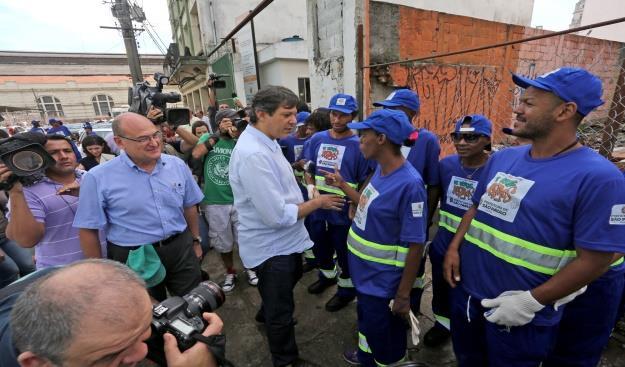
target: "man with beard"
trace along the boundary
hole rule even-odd
[[[604,274],[625,249],[622,238],[625,234],[625,194],[622,175],[614,165],[589,148],[581,146],[577,139],[576,130],[583,118],[602,103],[602,82],[583,68],[561,68],[533,79],[513,75],[514,84],[526,89],[514,111],[520,124],[512,130],[512,135],[532,140],[532,145],[504,149],[490,158],[473,198],[473,204],[464,216],[445,256],[444,274],[447,281],[453,288],[451,306],[451,329],[453,345],[459,366],[538,366],[545,361],[556,340],[564,305],[583,292],[588,284]],[[614,290],[611,294],[594,302],[618,303],[622,290]],[[593,339],[595,335],[577,335],[578,339]]]
[[[305,160],[311,162],[309,170],[315,176],[306,175],[307,185],[309,189],[309,198],[319,197],[320,193],[345,196],[342,190],[326,184],[324,174],[328,172],[339,172],[349,186],[357,190],[359,185],[363,183],[372,169],[374,162],[365,159],[359,148],[359,139],[347,126],[357,115],[358,109],[356,100],[352,95],[338,94],[331,98],[329,106],[332,129],[312,135],[306,151],[302,154]],[[346,206],[342,211],[319,210],[311,214],[309,227],[312,241],[316,244],[313,248],[319,267],[319,280],[307,288],[310,294],[319,294],[330,286],[338,282],[338,291],[325,305],[326,311],[333,312],[340,310],[355,298],[356,294],[349,273],[347,258],[347,236],[351,223]],[[335,253],[340,267],[340,274],[333,259]]]
[[[9,221],[6,231],[7,237],[25,248],[35,248],[36,269],[68,264],[84,258],[78,238],[78,230],[72,227],[72,224],[78,204],[78,192],[84,171],[76,170],[77,164],[69,139],[61,135],[48,135],[47,140],[43,135],[36,133],[31,133],[38,137],[48,153],[56,160],[55,164],[47,169],[43,180],[31,186],[25,187],[17,181],[9,191],[9,211],[7,215]],[[5,182],[13,174],[4,164],[0,164],[0,181]],[[96,232],[96,244],[101,247],[102,240]]]

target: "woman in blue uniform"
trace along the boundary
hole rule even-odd
[[[467,115],[458,121],[451,135],[454,145],[458,154],[449,156],[441,160],[439,164],[440,181],[442,185],[442,192],[439,215],[439,228],[429,250],[430,261],[432,265],[432,280],[433,290],[432,307],[436,323],[424,336],[424,344],[431,347],[440,345],[450,338],[450,288],[443,276],[443,262],[447,247],[453,238],[462,216],[473,204],[471,199],[479,181],[484,167],[488,160],[491,140],[492,124],[484,115]]]
[[[378,165],[369,183],[360,194],[336,173],[325,173],[326,183],[339,188],[353,201],[359,202],[353,222],[348,233],[348,260],[353,283],[357,291],[358,303],[357,309],[359,334],[358,350],[345,353],[344,357],[350,363],[366,366],[386,365],[402,361],[406,355],[406,317],[410,311],[410,292],[417,275],[423,254],[427,221],[427,196],[422,178],[412,165],[405,160],[401,153],[401,146],[415,131],[403,112],[391,110],[378,110],[362,123],[349,123],[348,128],[360,130],[360,148],[365,158],[377,161]],[[390,304],[393,300],[392,310]]]

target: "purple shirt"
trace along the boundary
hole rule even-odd
[[[45,232],[39,243],[35,245],[36,268],[40,269],[52,266],[65,265],[85,258],[80,247],[77,228],[72,227],[73,222],[78,203],[78,197],[67,195],[57,195],[57,191],[64,185],[53,181],[46,177],[43,181],[31,186],[24,188],[24,196],[34,218],[45,226]],[[100,231],[100,239],[101,245],[105,249],[105,238]],[[77,180],[80,184],[83,171],[76,171]],[[10,222],[10,210],[6,215]]]

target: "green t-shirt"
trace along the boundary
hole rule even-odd
[[[221,205],[234,204],[233,195],[228,176],[230,158],[235,145],[235,140],[232,139],[220,138],[216,145],[206,154],[204,162],[204,197],[203,204],[217,204]],[[198,144],[203,144],[210,138],[211,134],[203,134],[200,138]]]

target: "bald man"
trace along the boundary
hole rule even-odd
[[[147,282],[151,296],[160,301],[166,298],[166,288],[171,294],[182,296],[187,293],[201,281],[200,267],[201,249],[196,205],[203,199],[203,193],[195,182],[187,165],[179,158],[161,154],[163,141],[161,130],[145,117],[134,113],[124,113],[115,118],[112,125],[116,143],[122,150],[120,155],[106,164],[97,166],[85,174],[81,186],[80,201],[73,225],[79,229],[80,242],[86,257],[101,257],[100,247],[96,246],[97,230],[102,228],[106,233],[108,258],[127,264]]]
[[[17,282],[2,291],[0,297],[0,365],[9,367],[20,366],[25,367],[59,365],[68,367],[77,366],[120,366],[133,365],[145,358],[148,351],[145,341],[151,335],[152,304],[145,287],[145,283],[135,273],[125,266],[116,262],[102,259],[92,259],[78,262],[63,268],[49,268]],[[164,338],[164,348],[169,367],[182,366],[211,367],[217,365],[205,344],[199,343],[182,353],[177,349],[175,337],[167,334]],[[209,323],[203,334],[207,336],[220,333],[223,324],[217,315],[205,313],[204,317]]]

